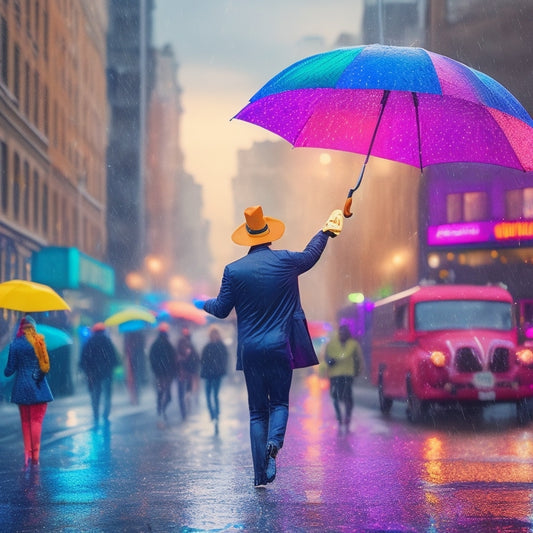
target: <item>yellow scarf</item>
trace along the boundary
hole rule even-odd
[[[49,357],[46,346],[44,340],[44,336],[37,333],[35,329],[31,328],[27,328],[24,333],[28,341],[32,346],[34,350],[39,363],[40,370],[45,373],[48,373],[50,369],[50,364]]]

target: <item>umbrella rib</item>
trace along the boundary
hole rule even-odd
[[[422,173],[423,170],[422,158],[421,135],[420,127],[419,112],[419,103],[418,96],[416,92],[411,92],[412,96],[415,110],[417,130],[418,142],[418,150],[420,169]]]

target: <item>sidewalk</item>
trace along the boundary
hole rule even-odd
[[[86,387],[81,384],[73,395],[56,398],[49,403],[43,424],[42,447],[59,438],[63,438],[81,431],[85,431],[93,428],[93,417],[90,402],[90,397]],[[126,388],[122,382],[114,383],[112,402],[111,420],[121,417],[154,409],[154,394],[150,385],[144,387],[139,405],[132,405]],[[0,447],[10,445],[15,441],[20,446],[21,433],[18,406],[7,401],[0,403]]]

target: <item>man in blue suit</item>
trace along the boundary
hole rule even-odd
[[[283,445],[288,417],[289,395],[293,369],[318,364],[301,304],[297,277],[312,268],[320,258],[329,238],[338,235],[342,228],[343,219],[341,210],[334,211],[325,225],[310,241],[303,252],[270,249],[271,243],[283,236],[285,225],[279,220],[264,216],[261,206],[248,207],[244,212],[246,222],[238,227],[232,235],[232,240],[237,244],[251,247],[247,255],[225,267],[218,297],[203,302],[201,306],[205,311],[219,318],[225,318],[235,307],[238,329],[237,370],[243,370],[248,393],[248,403],[250,415],[250,434],[254,471],[254,485],[259,488],[274,480],[276,473],[276,455]]]

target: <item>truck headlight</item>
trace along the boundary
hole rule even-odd
[[[516,355],[517,361],[526,366],[532,366],[533,364],[533,351],[527,348],[517,351]]]
[[[430,355],[430,359],[434,366],[441,368],[445,366],[446,362],[446,358],[444,353],[440,351],[432,351]],[[533,357],[533,352],[532,355]]]

